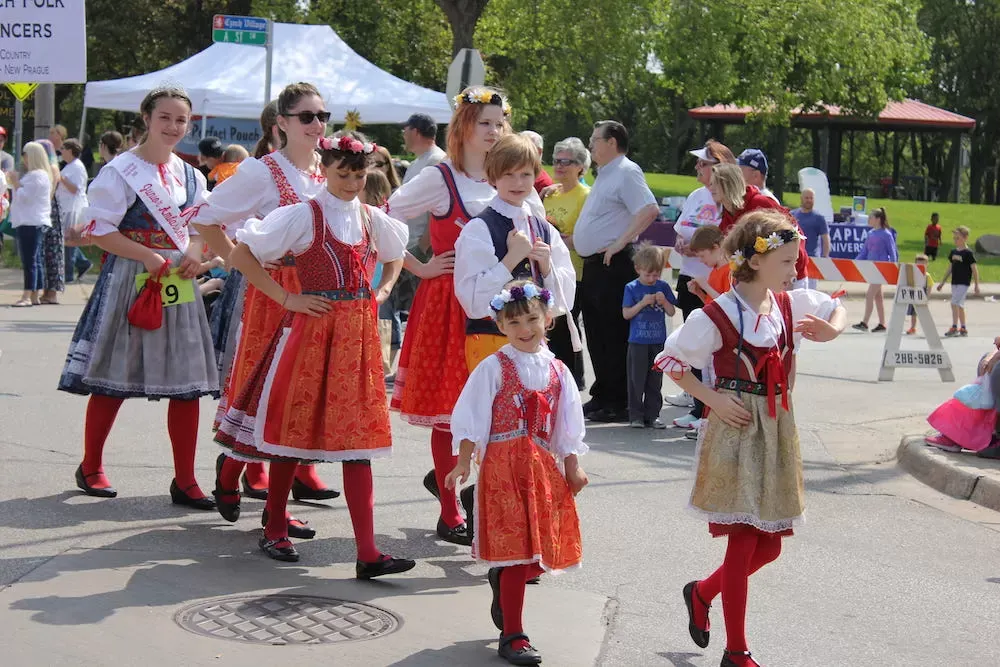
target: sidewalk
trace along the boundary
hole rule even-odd
[[[958,499],[967,500],[996,511],[1000,511],[1000,461],[976,457],[974,454],[945,452],[924,442],[924,436],[904,436],[897,451],[899,465],[919,480],[935,489]]]

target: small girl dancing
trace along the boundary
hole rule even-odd
[[[450,417],[454,444],[459,449],[458,463],[445,479],[447,489],[468,480],[473,452],[481,462],[474,506],[476,528],[472,548],[474,556],[492,566],[487,577],[493,590],[491,613],[493,622],[502,633],[497,653],[513,665],[539,665],[541,656],[523,632],[522,615],[526,581],[545,572],[556,574],[582,565],[582,546],[574,496],[589,482],[577,459],[589,449],[583,442],[585,431],[581,400],[572,373],[544,346],[546,330],[552,325],[552,294],[529,281],[513,282],[490,302],[498,325],[509,343],[479,364],[471,374]]]
[[[818,343],[835,339],[846,325],[844,308],[824,293],[803,289],[783,292],[783,286],[794,279],[801,235],[788,215],[775,211],[757,211],[744,215],[725,238],[723,247],[730,258],[735,286],[693,314],[668,339],[655,367],[669,374],[681,388],[705,403],[711,411],[700,434],[695,481],[689,507],[708,521],[711,535],[729,537],[723,565],[706,579],[688,583],[682,591],[689,615],[689,634],[702,649],[709,644],[709,610],[711,601],[722,592],[727,645],[720,667],[745,667],[759,664],[750,657],[744,630],[749,576],[780,555],[782,537],[792,534],[793,525],[802,519],[804,508],[803,472],[798,438],[790,398],[790,376],[796,344],[804,337]],[[709,368],[710,362],[716,378],[713,389],[700,383],[689,368]]]

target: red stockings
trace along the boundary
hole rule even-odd
[[[448,430],[433,428],[431,438],[431,449],[434,466],[435,477],[439,493],[441,518],[449,528],[455,528],[464,522],[458,506],[455,490],[446,488],[444,483],[446,477],[457,464],[458,457],[452,454],[452,433]]]
[[[89,399],[86,412],[84,442],[84,457],[82,463],[82,469],[85,476],[97,472],[101,472],[99,476],[89,477],[88,482],[94,488],[106,488],[112,486],[102,472],[102,461],[103,450],[108,436],[124,399],[107,396],[92,394]]]
[[[500,606],[503,613],[504,624],[503,633],[505,637],[514,634],[523,633],[523,610],[526,582],[544,572],[540,565],[535,563],[504,567],[501,572],[500,579]],[[511,647],[518,650],[528,644],[524,639],[513,641]]]
[[[311,489],[316,490],[320,490],[328,488],[319,477],[313,464],[300,464],[297,469],[295,476],[297,480]]]

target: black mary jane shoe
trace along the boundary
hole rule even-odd
[[[730,658],[730,655],[737,655],[746,656],[750,661],[750,665],[756,667],[761,667],[752,657],[750,651],[731,651],[727,649],[724,651],[724,655],[720,664],[720,667],[740,667],[737,663]]]
[[[241,479],[243,490],[243,495],[247,496],[247,497],[259,500],[266,500],[268,496],[268,490],[266,487],[261,489],[254,488],[249,482],[245,470],[241,477]]]
[[[465,512],[466,516],[466,522],[470,545],[474,537],[474,530],[475,522],[474,514],[475,492],[475,483],[464,488],[460,493],[460,501]]]
[[[112,487],[96,488],[89,485],[87,479],[101,474],[97,471],[86,476],[83,472],[81,464],[77,469],[75,473],[76,486],[83,491],[86,495],[103,498],[115,498],[117,495],[117,490]]]
[[[234,523],[239,519],[241,511],[240,498],[240,489],[230,490],[223,489],[220,482],[221,470],[226,458],[225,453],[220,453],[216,462],[216,473],[215,488],[212,493],[216,500],[216,508],[221,516],[228,522]],[[224,499],[236,497],[235,503]]]
[[[702,600],[701,596],[697,594],[696,582],[692,581],[684,586],[682,593],[688,613],[689,621],[689,633],[695,644],[701,648],[705,648],[709,645],[710,633],[708,630],[702,630],[696,625],[694,615],[694,596],[697,595],[699,602],[707,608],[705,609],[710,609],[711,605]]]
[[[193,484],[183,490],[180,489],[175,480],[172,480],[170,488],[170,495],[173,504],[189,507],[194,509],[210,511],[216,509],[216,503],[214,499],[206,497],[198,498],[193,498],[188,495],[187,491],[193,488],[197,488],[197,484]]]
[[[503,615],[500,603],[500,579],[503,567],[494,567],[489,569],[487,577],[492,590],[492,599],[490,611],[492,621],[499,631],[503,632]]]
[[[299,562],[299,554],[288,538],[282,538],[275,540],[269,540],[265,535],[259,539],[258,544],[261,550],[269,557],[275,560],[286,562]]]
[[[316,535],[316,531],[307,526],[307,522],[298,519],[293,516],[289,516],[287,522],[287,530],[289,538],[304,539],[313,539]],[[266,527],[268,520],[268,513],[266,509],[262,512],[261,523],[262,527]]]
[[[440,493],[436,478],[435,472],[433,469],[427,473],[423,479],[423,485],[425,489],[433,495],[436,499],[440,500]]]
[[[498,655],[514,665],[536,665],[542,662],[541,654],[531,645],[528,636],[522,633],[516,633],[506,636],[501,636],[498,651]],[[512,642],[521,639],[529,642],[525,647],[516,650],[511,646]]]
[[[318,489],[313,489],[296,479],[295,479],[292,486],[291,493],[294,500],[299,501],[305,500],[312,501],[318,501],[334,499],[340,496],[340,492],[330,488]]]
[[[464,546],[469,546],[473,543],[468,530],[467,524],[463,523],[453,528],[448,527],[444,520],[439,518],[436,529],[437,534],[440,539],[447,542]]]
[[[377,577],[409,571],[415,567],[415,561],[407,559],[395,558],[387,555],[383,555],[381,560],[374,562],[368,563],[360,561],[356,561],[356,579],[367,580]]]

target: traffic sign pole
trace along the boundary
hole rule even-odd
[[[14,114],[14,148],[15,166],[20,168],[21,162],[23,125],[22,115],[23,117],[23,102],[19,97],[15,97]]]
[[[273,20],[267,19],[266,54],[266,65],[264,95],[264,107],[271,101],[272,60],[273,62]]]

